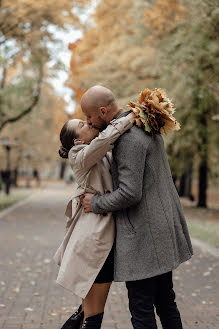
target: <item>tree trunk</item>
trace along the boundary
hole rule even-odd
[[[208,170],[207,159],[202,159],[202,160],[199,167],[199,183],[198,198],[198,202],[197,206],[199,207],[203,207],[207,208],[207,182]]]
[[[185,173],[183,173],[180,178],[179,189],[179,196],[182,197],[184,196],[185,192]]]
[[[192,189],[192,179],[193,165],[192,160],[188,165],[186,169],[185,176],[185,185],[184,196],[189,198],[192,202],[194,200],[194,196],[193,198],[191,187]]]
[[[179,190],[179,196],[183,197],[187,197],[188,198],[192,201],[194,200],[194,198],[191,192],[192,180],[192,176],[193,164],[191,160],[187,166],[185,170],[180,179]]]
[[[203,112],[202,116],[200,119],[200,125],[202,129],[200,131],[199,138],[200,136],[199,153],[200,158],[199,169],[199,175],[198,194],[198,202],[197,207],[202,207],[207,208],[207,195],[208,175],[208,144],[207,117],[207,112]]]

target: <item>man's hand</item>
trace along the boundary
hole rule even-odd
[[[94,195],[95,194],[88,193],[86,193],[82,195],[81,194],[80,199],[81,203],[84,209],[85,213],[92,212],[91,204],[91,200]]]

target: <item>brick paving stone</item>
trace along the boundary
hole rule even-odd
[[[66,204],[73,191],[73,186],[62,183],[49,184],[49,185],[20,207],[16,208],[5,216],[0,219],[0,235],[1,247],[0,270],[0,329],[59,329],[66,320],[77,308],[81,300],[55,283],[59,267],[53,262],[52,258],[64,235],[65,227],[65,221],[64,212]],[[191,260],[183,264],[174,271],[174,282],[178,305],[183,321],[184,329],[215,329],[219,327],[219,311],[217,307],[219,287],[217,280],[219,260],[206,252],[195,249],[195,254]],[[102,328],[107,329],[132,329],[128,307],[127,292],[124,283],[113,283],[109,295],[106,306]],[[162,329],[158,319],[158,328]]]

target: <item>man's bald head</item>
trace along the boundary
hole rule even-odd
[[[119,111],[118,105],[117,105],[115,97],[112,91],[108,88],[101,86],[97,85],[88,89],[84,94],[81,99],[81,107],[84,114],[86,115],[88,124],[93,126],[99,128],[100,130],[105,128],[113,118]]]
[[[103,106],[104,107],[108,106],[113,103],[116,103],[115,97],[112,91],[109,89],[102,86],[97,85],[88,89],[84,94],[81,99],[81,104],[82,110],[85,109],[93,110],[93,111],[97,110],[101,107]]]

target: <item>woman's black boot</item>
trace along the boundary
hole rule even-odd
[[[103,316],[104,313],[100,313],[95,315],[94,315],[86,318],[84,322],[81,326],[80,328],[83,329],[100,329],[101,327]]]
[[[81,324],[83,320],[84,314],[85,313],[80,311],[82,310],[82,305],[80,305],[77,311],[73,314],[71,316],[64,324],[61,329],[80,329]]]

